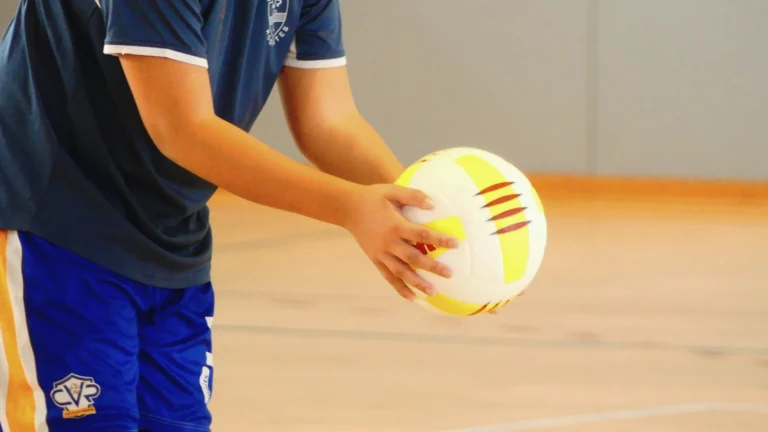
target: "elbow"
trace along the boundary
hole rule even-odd
[[[174,137],[174,130],[179,126],[175,126],[171,123],[154,116],[148,117],[142,116],[142,122],[144,126],[144,129],[152,142],[159,151],[168,158],[168,153],[172,151],[175,138]]]
[[[290,129],[296,145],[299,150],[307,157],[318,151],[325,151],[342,137],[350,131],[354,131],[359,125],[360,114],[352,112],[341,115],[321,115],[307,116],[300,121],[295,119],[289,123]]]
[[[292,118],[289,122],[289,129],[297,149],[301,151],[305,156],[313,151],[319,141],[324,141],[327,134],[328,126],[322,122],[313,121],[309,122],[304,119],[301,121]]]
[[[144,125],[147,132],[152,141],[161,154],[177,163],[181,163],[183,158],[182,152],[186,148],[190,147],[190,140],[199,135],[195,132],[198,128],[200,122],[184,120],[157,120],[153,121],[145,121]]]
[[[179,140],[179,125],[174,122],[156,118],[144,119],[143,124],[146,131],[149,137],[159,151],[165,156],[170,158],[174,148]]]

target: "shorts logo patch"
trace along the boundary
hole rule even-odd
[[[211,374],[211,370],[207,367],[203,367],[199,381],[203,394],[205,403],[206,405],[210,402],[212,395],[210,379]]]
[[[94,401],[101,393],[101,388],[92,377],[85,377],[70,373],[67,377],[54,383],[50,396],[55,404],[64,410],[63,415],[64,418],[80,418],[97,413],[94,405]]]

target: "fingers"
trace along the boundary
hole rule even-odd
[[[397,244],[393,249],[393,254],[411,267],[422,269],[443,277],[448,278],[452,277],[452,271],[448,266],[426,256],[418,249],[403,241]]]
[[[403,238],[414,243],[421,243],[438,247],[447,248],[454,248],[458,247],[458,240],[449,236],[419,225],[404,220],[398,230],[398,234]],[[412,206],[427,210],[434,209],[435,205],[433,201],[423,192],[419,190],[393,185],[388,185],[385,195],[389,200],[398,204]]]
[[[415,296],[411,289],[400,279],[391,272],[388,267],[381,263],[377,263],[376,266],[382,275],[393,287],[399,295],[409,301],[415,301]]]
[[[422,225],[410,223],[404,223],[401,228],[400,236],[403,238],[414,243],[420,243],[442,248],[450,248],[452,249],[458,247],[459,243],[457,239],[430,229]]]
[[[429,296],[435,295],[436,289],[433,285],[417,274],[415,270],[395,255],[387,255],[382,260],[382,262],[397,279],[408,286],[415,288]]]
[[[399,204],[405,206],[411,206],[426,210],[433,210],[436,204],[423,192],[419,190],[395,185],[390,185],[386,193],[387,198],[398,203]]]

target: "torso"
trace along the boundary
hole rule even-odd
[[[210,278],[211,236],[207,204],[216,187],[181,168],[160,154],[143,126],[117,58],[103,53],[105,25],[101,10],[94,0],[26,0],[0,45],[0,187],[0,228],[30,231],[106,267],[144,283],[164,287],[179,288],[207,282]],[[318,0],[201,0],[208,65],[217,115],[243,129],[249,131],[270,95],[287,55],[307,2]]]

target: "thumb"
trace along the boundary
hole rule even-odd
[[[435,203],[422,191],[416,189],[404,187],[396,185],[392,185],[385,194],[388,199],[402,206],[411,206],[427,210],[431,210],[435,207]]]

